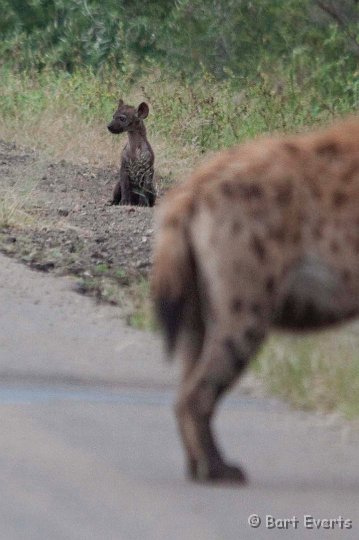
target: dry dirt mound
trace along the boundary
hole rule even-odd
[[[137,278],[148,274],[151,260],[151,239],[153,231],[153,208],[110,206],[109,202],[118,174],[116,170],[80,166],[63,161],[55,163],[35,152],[20,148],[13,144],[0,142],[0,250],[19,259],[36,269],[80,276],[78,287],[81,292],[94,292],[105,299],[116,302],[116,291],[111,289],[116,285],[127,285]]]

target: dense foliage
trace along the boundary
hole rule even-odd
[[[0,44],[0,110],[3,126],[24,125],[25,118],[39,121],[47,115],[60,117],[69,112],[81,122],[101,122],[110,115],[117,98],[120,94],[130,99],[145,98],[150,101],[153,112],[150,128],[177,147],[191,146],[201,152],[230,145],[261,132],[296,129],[357,109],[359,101],[359,3],[355,0],[117,0],[0,0],[0,31],[3,38]]]
[[[31,66],[40,69],[48,65],[60,67],[70,71],[82,64],[89,65],[96,69],[109,64],[127,71],[130,65],[135,72],[145,65],[159,65],[173,72],[195,75],[201,67],[220,79],[233,72],[237,77],[253,76],[260,68],[296,64],[303,76],[308,69],[319,70],[326,64],[326,70],[333,71],[333,64],[338,71],[355,71],[359,55],[359,9],[357,0],[175,0],[0,0],[0,30],[2,41],[0,50],[2,61],[22,69]]]

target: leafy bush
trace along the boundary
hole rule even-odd
[[[329,72],[355,71],[358,62],[359,44],[357,38],[359,26],[359,8],[356,0],[256,0],[249,2],[242,0],[214,0],[210,4],[202,0],[153,1],[144,0],[0,0],[1,13],[0,30],[3,37],[0,52],[3,62],[22,69],[32,67],[39,69],[50,66],[72,71],[84,64],[97,70],[109,65],[123,73],[131,72],[138,74],[144,66],[155,65],[175,74],[183,73],[195,77],[201,74],[202,69],[219,79],[226,78],[231,72],[239,82],[249,77],[255,77],[261,69],[273,71],[280,67],[296,64],[302,77],[307,78],[310,72],[323,73],[323,66],[329,64]],[[305,61],[299,66],[298,54]]]

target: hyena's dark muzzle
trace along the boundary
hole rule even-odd
[[[117,126],[115,122],[110,122],[107,127],[109,131],[113,134],[118,134],[123,132],[123,128]]]

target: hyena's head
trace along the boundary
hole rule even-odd
[[[124,104],[123,99],[120,99],[117,110],[114,113],[112,121],[107,126],[109,131],[114,134],[122,133],[128,131],[137,131],[141,127],[143,119],[147,118],[149,111],[149,107],[146,102],[142,102],[137,108]]]

